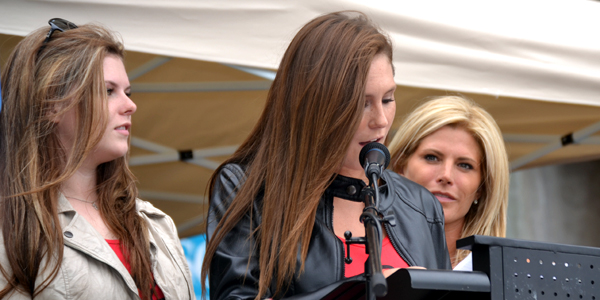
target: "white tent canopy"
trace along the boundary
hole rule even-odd
[[[600,127],[600,42],[597,32],[600,24],[600,2],[588,0],[528,0],[486,1],[403,0],[387,1],[313,0],[291,1],[259,0],[137,0],[0,0],[0,35],[23,36],[35,29],[47,25],[47,20],[53,17],[65,18],[77,24],[93,22],[105,25],[121,34],[129,54],[126,61],[138,111],[134,117],[134,133],[131,166],[139,179],[143,198],[201,204],[206,179],[222,158],[232,153],[256,121],[275,69],[290,40],[301,26],[318,15],[339,10],[358,10],[364,12],[392,38],[394,45],[395,82],[401,86],[395,95],[400,101],[394,129],[403,115],[416,105],[408,99],[459,91],[475,99],[495,117],[503,131],[508,147],[512,168],[600,157],[600,138],[592,136]],[[173,216],[182,231],[203,222],[194,209],[180,215],[169,210],[169,203],[158,206]],[[190,166],[207,171],[199,176],[188,170]],[[562,147],[570,142],[580,148]],[[0,38],[0,54],[6,56]]]
[[[259,68],[276,69],[283,52],[296,31],[309,20],[321,14],[338,10],[359,10],[365,12],[393,38],[395,49],[396,82],[402,85],[531,99],[593,105],[600,105],[600,41],[597,31],[600,26],[600,3],[586,0],[519,0],[497,1],[458,0],[390,1],[306,0],[300,1],[248,0],[151,0],[147,1],[119,0],[40,0],[36,1],[2,0],[0,12],[0,33],[22,36],[45,24],[48,17],[63,17],[76,23],[99,22],[121,33],[128,50]]]

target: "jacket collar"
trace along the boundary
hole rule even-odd
[[[59,193],[57,211],[63,232],[69,231],[73,238],[65,239],[65,244],[75,248],[92,257],[99,257],[102,259],[97,259],[113,267],[119,272],[126,282],[129,287],[134,291],[135,284],[132,278],[127,276],[129,274],[122,263],[110,248],[103,238],[81,215],[77,215],[76,211],[62,193]],[[162,219],[167,215],[149,203],[136,199],[136,208],[138,212],[145,215],[150,219]],[[156,261],[158,243],[153,234],[149,234],[150,252],[153,266]],[[152,225],[148,226],[151,232],[156,229]]]
[[[166,214],[149,203],[144,201],[137,201],[140,199],[136,199],[136,207],[137,211],[153,217],[165,217]],[[58,214],[70,212],[75,212],[75,210],[63,194],[59,193],[57,209]]]
[[[360,179],[348,177],[342,175],[336,174],[334,179],[330,185],[326,190],[326,193],[339,198],[356,202],[363,202],[363,198],[361,194],[362,189],[367,185]]]
[[[57,209],[58,214],[69,212],[75,212],[75,210],[71,205],[64,195],[61,193],[59,193]]]

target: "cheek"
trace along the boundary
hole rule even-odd
[[[364,109],[362,116],[362,118],[356,133],[355,134],[355,139],[359,133],[359,132],[367,130],[366,131],[370,130],[369,129],[368,122],[369,122],[366,109],[365,111]]]
[[[393,103],[390,103],[389,107],[386,112],[386,117],[388,121],[389,125],[390,128],[395,118],[396,109],[396,105],[395,102],[391,102]]]
[[[107,107],[107,111],[109,115],[109,118],[112,118],[119,114],[119,102],[114,99],[110,99],[113,101],[109,101]]]
[[[431,167],[424,164],[421,164],[417,161],[411,158],[406,166],[403,171],[403,175],[407,178],[425,187],[431,180],[432,176],[434,172]]]
[[[478,196],[477,194],[479,187],[481,183],[481,179],[480,176],[463,176],[460,182],[456,183],[463,187],[463,191],[468,200],[474,200]]]

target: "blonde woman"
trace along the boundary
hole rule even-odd
[[[394,171],[427,188],[442,204],[445,216],[445,231],[447,244],[453,268],[467,270],[471,268],[469,251],[456,249],[456,240],[473,235],[505,236],[509,183],[508,159],[500,130],[490,114],[473,102],[459,96],[446,96],[431,100],[421,105],[406,118],[389,144],[391,155],[391,167]]]

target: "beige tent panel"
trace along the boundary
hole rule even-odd
[[[213,168],[226,158],[245,138],[253,127],[263,108],[269,82],[262,78],[221,64],[181,58],[165,59],[159,56],[129,51],[126,58],[126,68],[132,79],[133,99],[139,108],[133,118],[131,159],[132,169],[138,179],[141,195],[174,218],[183,237],[202,232],[206,206],[204,197],[207,184]],[[462,93],[477,102],[494,116],[506,138],[509,155],[511,161],[544,147],[548,142],[557,141],[562,136],[589,126],[600,120],[600,107]],[[429,96],[455,94],[457,92],[399,86],[396,93],[397,107],[396,119],[392,130],[396,130],[405,115]],[[600,158],[600,145],[580,145],[570,145],[537,159],[523,167]],[[0,65],[4,65],[7,55],[21,37],[0,35]],[[202,158],[186,162],[179,161],[177,151],[195,150]],[[535,143],[514,142],[523,138]]]
[[[265,90],[248,92],[152,93],[135,93],[134,98],[139,107],[134,120],[134,136],[173,147],[178,150],[240,145],[260,115],[266,95]],[[600,120],[600,107],[569,104],[462,93],[466,96],[475,100],[493,115],[504,133],[510,136],[534,135],[538,138],[559,140],[561,136],[581,129]],[[194,195],[204,195],[207,181],[211,173],[208,169],[181,162],[132,167],[139,177],[141,190],[155,190]],[[134,84],[152,82],[220,82],[229,77],[237,81],[253,81],[261,79],[250,75],[238,74],[236,70],[217,64],[176,58],[150,73],[133,81]],[[400,86],[396,92],[397,112],[393,130],[397,129],[405,115],[429,96],[455,94],[456,92]],[[524,167],[592,159],[600,157],[600,146],[590,145],[570,145],[530,163]],[[199,204],[185,204],[153,200],[155,204],[169,213],[186,225],[201,221],[196,212],[206,208]],[[507,142],[510,160],[514,160],[545,146],[546,143]],[[204,229],[200,226],[189,228],[184,226],[184,235],[200,232]],[[212,157],[212,161],[219,162],[226,157]],[[183,68],[181,74],[168,68]],[[133,158],[139,154],[134,146],[132,153]],[[191,67],[200,68],[197,76]],[[164,77],[156,73],[171,74]],[[212,70],[211,75],[203,70]]]

